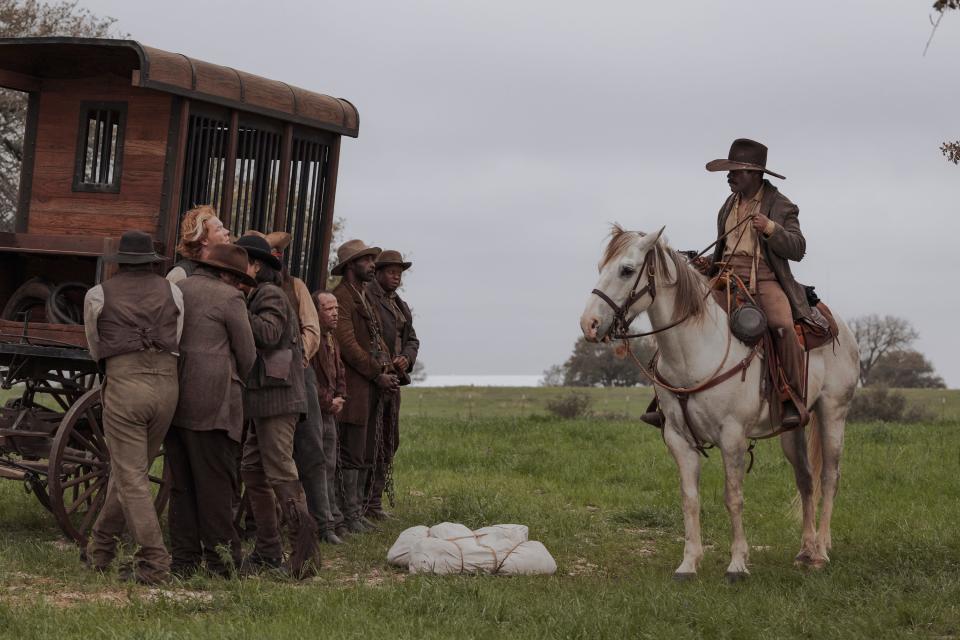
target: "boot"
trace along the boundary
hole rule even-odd
[[[372,472],[368,470],[359,471],[358,484],[359,521],[366,531],[372,532],[379,531],[378,526],[366,517],[366,513],[372,499],[371,494],[372,487],[370,485],[372,478]]]
[[[335,531],[327,529],[320,532],[319,537],[320,542],[322,543],[334,545],[340,545],[345,543],[344,540],[339,537]]]
[[[308,509],[304,491],[299,479],[276,485],[275,490],[286,520],[291,544],[291,555],[289,559],[289,571],[291,576],[297,579],[302,579],[316,575],[320,566],[320,557],[317,536],[317,526]]]
[[[663,413],[659,409],[658,397],[655,394],[647,408],[646,412],[641,417],[642,421],[655,427],[661,429],[664,427],[665,421]]]
[[[247,568],[240,572],[244,575],[249,575],[251,570],[255,570],[261,567],[278,567],[282,561],[283,551],[277,515],[277,508],[274,492],[268,484],[262,470],[246,470],[241,472],[245,487],[246,495],[249,499],[250,510],[256,522],[255,550],[241,564]]]
[[[344,528],[350,533],[363,533],[368,530],[361,521],[360,512],[360,492],[358,488],[360,470],[352,469],[345,469],[341,471],[344,499],[344,507],[342,511],[344,518]]]
[[[800,427],[804,425],[803,417],[793,400],[787,400],[783,402],[781,412],[781,426],[785,429],[792,429]]]

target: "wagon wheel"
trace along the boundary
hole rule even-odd
[[[86,544],[88,535],[105,500],[110,470],[110,459],[103,428],[101,395],[98,387],[81,396],[66,412],[51,445],[48,472],[48,491],[51,510],[64,533],[82,546]],[[162,477],[151,474],[150,479],[157,489],[155,503],[160,513],[165,506],[169,493],[169,483]]]

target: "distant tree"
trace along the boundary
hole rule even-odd
[[[861,360],[860,369],[860,381],[862,385],[866,385],[870,377],[871,371],[880,359],[889,352],[907,349],[920,336],[906,319],[889,315],[882,317],[874,314],[852,318],[850,325],[859,346]]]
[[[411,381],[417,383],[424,382],[427,378],[427,374],[425,364],[421,361],[417,359],[410,374]]]
[[[101,18],[78,6],[78,2],[39,2],[35,0],[0,0],[0,37],[73,36],[96,37],[109,37],[115,22],[114,18]],[[23,154],[23,139],[27,108],[27,95],[21,92],[0,88],[0,231],[12,231],[16,211]]]
[[[544,369],[539,385],[545,387],[559,387],[564,385],[564,367],[561,365],[553,365],[545,370]]]
[[[632,358],[618,356],[615,352],[616,345],[611,343],[591,343],[580,337],[575,344],[573,352],[563,366],[564,377],[563,382],[564,386],[631,386],[649,384]],[[633,351],[644,365],[648,363],[655,350],[653,340],[633,340],[632,345]]]
[[[879,358],[871,370],[866,383],[871,386],[878,385],[894,388],[946,388],[944,380],[936,374],[933,366],[922,353],[913,350],[893,350]]]

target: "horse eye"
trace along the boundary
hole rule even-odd
[[[620,275],[624,277],[630,276],[635,273],[635,268],[628,266],[623,266],[620,271]]]

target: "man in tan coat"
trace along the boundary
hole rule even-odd
[[[117,254],[109,258],[119,264],[119,274],[87,291],[84,302],[84,325],[91,357],[102,364],[105,375],[102,391],[104,432],[111,459],[111,471],[104,505],[94,525],[86,553],[87,563],[99,570],[105,570],[115,558],[117,537],[127,528],[138,546],[133,572],[120,576],[147,584],[163,583],[169,578],[170,558],[164,543],[150,488],[149,469],[162,444],[178,401],[177,354],[183,323],[183,300],[180,290],[155,272],[154,265],[163,259],[154,253],[151,235],[138,231],[128,231],[122,235]]]
[[[335,331],[346,373],[347,396],[344,408],[338,417],[338,433],[340,444],[340,465],[343,490],[343,513],[346,529],[358,533],[374,529],[374,525],[361,516],[362,503],[366,498],[363,489],[372,470],[366,452],[369,430],[376,434],[376,422],[382,410],[381,394],[390,394],[398,389],[399,381],[393,370],[388,350],[384,344],[377,316],[365,293],[365,288],[375,275],[375,260],[381,249],[367,246],[361,240],[351,240],[338,247],[338,264],[330,271],[334,275],[341,275],[343,279],[333,292],[338,302],[340,318]]]
[[[166,463],[173,478],[169,515],[169,525],[174,574],[184,578],[197,571],[204,560],[210,573],[228,577],[241,561],[240,540],[233,521],[233,504],[229,498],[239,492],[238,461],[243,423],[243,383],[255,362],[256,350],[241,284],[255,286],[256,282],[246,274],[248,258],[244,248],[228,244],[213,246],[205,257],[196,259],[193,274],[177,283],[183,293],[186,309],[179,370],[180,396],[172,426],[165,439]],[[227,558],[220,558],[220,549],[227,551]]]

